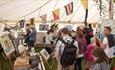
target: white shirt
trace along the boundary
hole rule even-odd
[[[51,43],[53,36],[52,34],[47,34],[45,37],[45,44],[51,44]]]
[[[57,51],[63,53],[63,51],[65,47],[64,43],[61,43],[63,42],[59,40],[56,45],[56,47]],[[64,36],[63,39],[66,43],[68,41],[68,39],[71,43],[73,39],[72,38],[68,36]],[[74,43],[75,48],[76,46],[77,48],[77,54],[79,50],[78,48],[78,44],[76,40]]]
[[[106,45],[104,50],[106,54],[108,57],[108,58],[112,58],[113,56],[113,52],[112,48],[109,48],[108,40],[107,37],[104,37],[103,41],[103,45],[104,43]]]

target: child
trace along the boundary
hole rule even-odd
[[[109,60],[105,53],[103,49],[99,47],[95,48],[94,47],[93,54],[93,58],[95,62],[94,67],[93,65],[93,70],[110,70],[109,61]]]
[[[86,70],[92,70],[93,62],[94,62],[93,59],[92,55],[93,51],[93,49],[94,49],[96,45],[95,38],[93,38],[95,37],[91,38],[91,44],[89,44],[85,53],[86,65]]]

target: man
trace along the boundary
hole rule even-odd
[[[105,52],[109,59],[110,57],[110,60],[113,56],[113,52],[115,52],[113,50],[115,46],[115,39],[113,35],[111,33],[111,28],[107,26],[108,27],[104,27],[104,34],[105,36],[103,40],[102,48],[103,48]]]
[[[74,70],[74,65],[73,64],[68,66],[62,66],[61,63],[61,56],[64,52],[65,44],[60,40],[59,39],[56,45],[56,53],[55,53],[57,56],[56,55],[58,64],[57,70]],[[61,40],[62,38],[64,42],[65,40],[66,44],[68,42],[72,42],[73,41],[72,37],[69,36],[69,32],[67,28],[63,28],[61,31]],[[78,44],[75,40],[73,44],[77,49],[77,51],[75,53],[79,52],[78,51]],[[70,60],[71,60],[71,59],[70,58]],[[68,61],[69,61],[69,60],[68,59]]]
[[[91,42],[90,41],[90,39],[94,36],[93,33],[94,32],[92,27],[90,23],[89,25],[84,28],[83,30],[87,43],[88,46]]]
[[[31,32],[29,34],[29,46],[30,48],[35,46],[34,45],[34,44],[36,40],[36,37],[37,33],[34,25],[31,25]]]

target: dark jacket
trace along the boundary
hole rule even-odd
[[[36,30],[32,30],[34,31],[30,32],[29,37],[29,41],[36,41],[36,37],[37,33]]]

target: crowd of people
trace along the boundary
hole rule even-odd
[[[59,30],[57,34],[56,33],[54,37],[54,35],[55,31],[52,29],[48,30],[47,35],[43,38],[44,42],[44,46],[48,53],[51,54],[53,53],[53,58],[57,58],[56,59],[58,63],[57,70],[83,70],[82,68],[83,62],[86,66],[86,70],[110,70],[112,58],[114,57],[115,40],[114,36],[111,33],[111,28],[107,26],[108,27],[104,27],[104,32],[103,30],[104,37],[102,42],[99,38],[100,37],[95,36],[92,28],[90,23],[89,26],[82,29],[79,27],[77,27],[76,31],[69,31],[68,28],[64,28]],[[54,48],[56,49],[52,49],[52,47]]]
[[[47,52],[51,55],[52,55],[52,58],[56,58],[57,62],[58,62],[57,69],[58,70],[83,70],[82,68],[83,63],[85,64],[86,68],[86,70],[110,70],[112,58],[113,58],[115,54],[114,50],[115,46],[115,39],[113,35],[112,33],[111,35],[111,28],[107,26],[105,27],[104,28],[104,32],[103,30],[104,37],[102,41],[92,32],[94,32],[92,26],[91,28],[91,24],[89,24],[89,26],[82,29],[79,27],[76,28],[76,31],[69,31],[69,29],[67,28],[60,29],[57,33],[56,31],[52,29],[48,30],[46,35],[43,38],[44,46]],[[25,44],[26,42],[28,46],[31,50],[31,47],[34,47],[34,44],[36,40],[36,33],[35,26],[33,25],[27,25],[26,29],[27,33],[25,37]],[[53,56],[52,54],[53,52]]]

